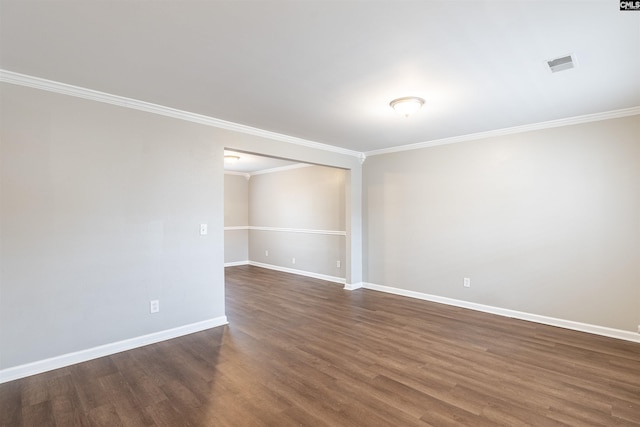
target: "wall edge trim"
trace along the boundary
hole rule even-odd
[[[251,176],[250,173],[248,173],[236,171],[225,170],[223,174],[228,175],[241,176],[248,180],[250,177]]]
[[[565,118],[500,129],[446,138],[387,148],[369,151],[364,153],[366,157],[378,155],[419,149],[483,139],[488,138],[521,133],[592,122],[638,115],[640,114],[640,106],[636,106],[628,108]]]
[[[225,226],[223,231],[248,230],[268,231],[279,232],[301,233],[312,234],[335,235],[346,236],[346,231],[338,230],[328,230],[306,229],[276,227],[247,226]]]
[[[224,263],[224,268],[229,267],[240,266],[249,265],[249,261],[247,260],[243,260],[245,261],[240,261],[230,262]]]
[[[0,384],[72,365],[126,351],[167,340],[228,324],[226,315],[214,318],[136,337],[61,355],[0,370]]]
[[[404,289],[363,282],[363,288],[422,300],[444,304],[498,315],[542,324],[552,326],[613,338],[640,343],[640,334],[628,331],[563,319],[556,318],[492,306],[475,303],[451,298],[438,296]]]
[[[331,282],[342,284],[344,285],[346,283],[346,279],[338,277],[332,276],[300,270],[269,264],[252,261],[247,262],[249,265],[268,269],[288,273],[295,274],[318,279]]]
[[[340,147],[278,133],[186,111],[112,94],[37,77],[0,69],[0,81],[8,83],[95,101],[170,117],[214,127],[293,144],[351,156],[360,159],[362,155],[358,152]]]
[[[346,236],[346,231],[338,230],[329,230],[307,229],[275,227],[251,226],[247,226],[249,230],[265,231],[280,232],[301,233],[310,234],[316,234],[333,235]]]
[[[610,119],[619,118],[640,114],[640,105],[628,108],[559,119],[476,133],[392,147],[364,152],[359,152],[341,147],[282,134],[182,110],[103,92],[6,70],[0,68],[0,82],[23,86],[100,102],[175,118],[182,120],[293,144],[356,157],[362,162],[369,156],[412,150],[506,135]]]
[[[304,168],[316,166],[317,165],[305,163],[296,163],[296,164],[277,167],[251,172],[249,173],[250,177],[258,175],[268,174],[282,172]]]

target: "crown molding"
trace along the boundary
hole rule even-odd
[[[198,114],[94,90],[0,69],[0,82],[4,82],[119,106],[179,119],[214,127],[321,150],[352,156],[358,158],[361,164],[370,156],[418,149],[470,141],[538,130],[631,116],[640,114],[640,106],[555,120],[453,137],[434,140],[370,151],[364,153],[335,146],[290,136]]]
[[[224,173],[230,175],[237,175],[245,177],[248,180],[253,176],[257,175],[273,173],[309,167],[316,166],[312,164],[300,163],[284,166],[265,169],[252,172],[244,172],[228,170],[225,170]]]
[[[626,117],[640,114],[640,106],[605,112],[560,119],[537,123],[471,134],[399,146],[365,152],[365,157],[383,154],[405,151],[470,141],[488,138],[532,131],[579,124],[604,120]]]
[[[266,169],[249,173],[250,176],[280,172],[290,170],[316,166],[312,164],[300,163],[296,163],[296,164],[278,167]]]
[[[361,153],[359,152],[331,145],[303,139],[219,119],[207,116],[134,99],[58,82],[0,69],[0,82],[4,82],[76,97],[138,110],[223,129],[307,147],[351,156],[361,159]]]
[[[250,178],[251,174],[249,173],[234,171],[229,171],[225,170],[224,173],[226,175],[234,175],[241,176],[247,179],[248,181]]]

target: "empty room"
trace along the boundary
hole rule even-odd
[[[569,1],[458,1],[0,0],[0,426],[605,426],[640,425],[640,2],[619,0]]]

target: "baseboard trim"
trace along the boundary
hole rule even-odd
[[[640,343],[640,334],[628,331],[551,317],[486,305],[444,297],[397,288],[369,283],[362,283],[363,288],[397,295],[429,301],[499,315],[567,329],[583,332]]]
[[[345,284],[346,280],[343,278],[316,273],[284,267],[268,264],[252,261],[248,261],[249,265],[255,266],[268,269],[294,274],[305,276],[341,284]]]
[[[349,290],[351,291],[359,289],[363,287],[363,283],[362,282],[359,282],[351,284],[347,283],[346,283],[344,287],[345,290]]]
[[[245,261],[240,261],[224,263],[224,268],[229,267],[238,266],[249,265],[249,261],[247,260],[243,260]]]
[[[0,384],[22,378],[79,363],[129,350],[201,331],[228,324],[226,315],[215,318],[137,337],[66,354],[30,363],[0,370]]]

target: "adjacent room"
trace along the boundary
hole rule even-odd
[[[637,2],[621,1],[281,1],[169,1],[0,0],[0,426],[245,426],[640,425],[640,18]]]
[[[225,234],[225,266],[251,265],[313,277],[345,285],[344,263],[346,243],[345,218],[345,183],[349,173],[342,169],[296,162],[225,150],[224,226]]]

